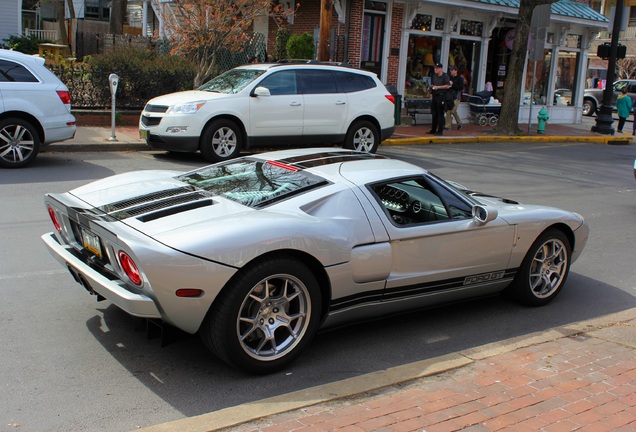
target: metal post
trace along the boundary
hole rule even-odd
[[[606,80],[606,86],[603,95],[603,101],[596,119],[596,125],[591,127],[591,131],[601,134],[614,135],[615,131],[612,126],[613,120],[613,100],[615,73],[619,35],[621,28],[622,18],[624,6],[624,0],[617,0],[615,11],[608,64],[608,68]]]
[[[119,79],[118,75],[114,74],[109,74],[109,83],[111,94],[112,101],[111,120],[111,136],[108,141],[117,141],[115,134],[115,130],[116,104],[116,95],[118,84]]]

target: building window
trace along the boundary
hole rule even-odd
[[[476,92],[478,80],[478,71],[479,59],[481,48],[481,42],[477,41],[456,39],[451,39],[450,44],[450,50],[448,60],[448,66],[457,66],[458,70],[458,74],[464,76],[465,85],[463,93],[468,94],[473,94]]]
[[[557,60],[555,81],[554,85],[555,91],[553,100],[553,104],[559,106],[571,106],[576,97],[576,83],[579,72],[578,68],[580,53],[578,52],[559,51]]]
[[[552,57],[552,50],[545,49],[544,52],[543,60],[534,62],[535,61],[528,61],[526,71],[526,76],[523,99],[522,102],[525,105],[532,103],[538,105],[545,105],[547,100],[550,68]]]
[[[105,21],[109,21],[110,17],[110,1],[104,0],[85,0],[85,18],[98,20]]]
[[[368,70],[374,72],[379,76],[381,73],[383,45],[385,22],[385,15],[381,14],[364,12],[363,28],[361,46],[361,69]]]
[[[483,30],[483,23],[478,21],[461,20],[460,34],[466,36],[474,36],[481,37]]]
[[[433,72],[433,68],[434,64],[440,61],[441,47],[441,38],[418,35],[409,35],[407,69],[404,94],[406,98],[430,98],[430,78]]]

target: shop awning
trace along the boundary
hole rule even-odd
[[[573,19],[580,19],[594,22],[602,24],[607,24],[610,20],[600,13],[594,10],[586,4],[568,0],[562,0],[555,3],[551,4],[551,14]],[[519,0],[470,0],[473,2],[489,5],[493,5],[518,9],[520,2]]]

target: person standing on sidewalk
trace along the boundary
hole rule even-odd
[[[432,104],[431,108],[432,114],[432,129],[427,133],[441,136],[443,133],[445,123],[444,108],[446,92],[450,87],[450,80],[448,75],[443,72],[443,67],[441,63],[436,63],[434,66],[434,73],[431,80],[432,98]]]
[[[632,106],[634,118],[633,123],[633,131],[632,135],[635,136],[636,136],[636,96],[632,102]]]
[[[618,113],[619,118],[618,127],[618,132],[621,133],[623,132],[623,128],[627,118],[631,115],[632,111],[632,102],[631,98],[627,94],[627,89],[625,86],[621,91],[621,95],[619,95],[616,102],[616,106]]]
[[[452,66],[449,68],[450,74],[450,80],[451,86],[448,92],[450,92],[454,100],[454,104],[452,109],[446,111],[445,129],[450,131],[452,124],[452,117],[454,117],[458,130],[462,129],[462,123],[457,111],[461,99],[461,95],[464,88],[464,77],[458,74],[458,70],[456,66]]]

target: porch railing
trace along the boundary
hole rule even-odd
[[[24,36],[34,36],[38,40],[43,40],[56,41],[59,39],[57,30],[36,30],[28,28],[24,30]]]
[[[632,39],[636,39],[636,26],[630,26],[625,30],[620,32],[620,35],[619,39],[622,40]],[[611,38],[611,32],[605,31],[600,31],[598,39],[601,40],[610,40]]]

